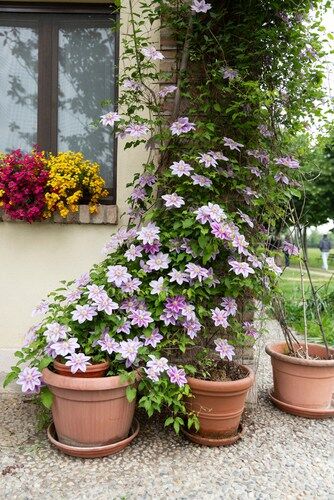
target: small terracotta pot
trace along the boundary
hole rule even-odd
[[[254,381],[254,372],[246,366],[240,365],[245,374],[245,378],[239,380],[222,382],[202,380],[190,377],[189,376],[188,381],[193,397],[188,399],[186,403],[188,411],[196,413],[199,419],[200,427],[198,434],[203,438],[208,438],[208,445],[212,446],[212,439],[221,440],[237,435],[239,429],[241,417],[244,410],[246,397],[247,393]],[[202,438],[202,444],[207,444],[205,443]]]
[[[123,440],[128,437],[132,422],[136,405],[135,401],[129,403],[126,397],[126,388],[132,384],[128,382],[122,382],[120,376],[92,378],[70,377],[57,374],[46,368],[43,372],[43,378],[53,395],[52,413],[58,441],[67,445],[79,447],[102,447]]]
[[[53,366],[55,371],[60,375],[72,377],[83,378],[104,377],[109,369],[110,363],[107,361],[97,364],[87,365],[86,372],[77,371],[74,375],[71,371],[70,367],[54,359]]]
[[[323,409],[325,410],[331,407],[332,400],[334,393],[334,359],[330,360],[322,359],[307,359],[292,357],[287,355],[288,349],[285,342],[267,345],[265,350],[271,357],[274,384],[273,397],[281,402],[291,406],[289,413],[298,414],[293,411],[293,407],[298,408],[300,416],[310,416],[308,411],[306,415],[302,415],[300,411],[303,408],[311,410]],[[321,358],[326,358],[326,350],[324,346],[313,344],[309,344],[309,355]],[[330,349],[330,354],[334,356],[334,349]]]

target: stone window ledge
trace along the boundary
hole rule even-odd
[[[53,223],[62,224],[83,224],[106,225],[116,225],[118,222],[118,210],[116,205],[99,205],[97,213],[90,214],[88,205],[79,205],[79,212],[71,213],[65,218],[62,218],[58,213],[54,214],[52,218],[43,221],[40,223],[47,224]],[[25,223],[24,221],[14,220],[9,217],[0,209],[0,222]]]

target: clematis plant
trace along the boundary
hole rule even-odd
[[[196,0],[188,2],[154,0],[141,3],[141,17],[136,16],[130,3],[130,19],[132,34],[124,40],[123,63],[127,69],[120,79],[121,92],[119,102],[122,115],[111,111],[101,117],[102,125],[113,129],[118,137],[125,139],[127,149],[144,143],[150,155],[141,173],[135,175],[129,199],[128,223],[113,235],[103,248],[104,260],[76,280],[65,282],[35,309],[45,316],[29,333],[24,348],[17,353],[19,360],[6,381],[28,376],[31,385],[46,399],[47,389],[41,387],[41,370],[59,356],[73,370],[84,371],[87,364],[107,359],[110,363],[109,375],[123,374],[132,377],[136,368],[141,370],[138,404],[150,414],[169,409],[166,425],[172,424],[176,432],[186,421],[185,397],[190,396],[187,375],[210,377],[210,370],[220,359],[232,364],[237,348],[253,341],[260,334],[252,319],[256,301],[269,302],[279,269],[267,246],[271,229],[285,216],[288,199],[298,191],[299,163],[279,140],[279,127],[295,126],[305,102],[305,95],[314,95],[314,85],[305,88],[305,76],[297,82],[298,64],[287,80],[284,71],[286,57],[308,40],[310,35],[298,21],[292,37],[286,28],[287,45],[278,52],[275,44],[282,43],[282,20],[271,10],[246,6],[241,0],[223,8],[220,2]],[[147,36],[147,26],[162,17],[177,42],[180,71],[174,84],[160,89],[158,83],[167,79],[157,66],[163,55]],[[280,93],[271,89],[273,78],[280,91],[287,84],[302,87],[302,102],[290,108],[291,100],[277,103]],[[274,51],[278,60],[270,71],[265,58],[268,50]],[[306,0],[301,7],[291,6],[291,14],[309,11]],[[187,415],[188,426],[198,426],[196,415]],[[305,61],[303,72],[312,71],[314,60]],[[166,102],[173,99],[173,115],[166,113]],[[240,58],[240,48],[245,52],[245,58]],[[269,37],[263,37],[264,25]],[[21,369],[28,361],[30,369]]]

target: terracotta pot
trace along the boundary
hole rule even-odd
[[[79,447],[99,447],[118,442],[128,437],[135,410],[135,401],[129,403],[126,397],[126,388],[130,385],[129,382],[122,382],[119,376],[93,378],[70,377],[57,374],[46,368],[43,372],[43,378],[53,395],[52,413],[58,441],[67,445]]]
[[[293,357],[287,355],[288,350],[285,342],[282,342],[266,346],[266,352],[271,356],[271,360],[273,371],[274,388],[272,396],[277,400],[290,407],[291,412],[287,407],[283,410],[296,414],[309,417],[312,413],[312,410],[330,409],[334,392],[334,359],[330,360],[322,359],[305,359]],[[309,344],[309,352],[311,356],[326,357],[326,350],[324,346],[313,344]],[[306,411],[307,415],[302,415],[303,408],[311,411]],[[315,417],[321,418],[319,412],[316,412]],[[330,354],[334,356],[334,349],[330,349]]]
[[[240,365],[245,374],[245,378],[239,380],[222,382],[202,380],[190,377],[189,376],[188,381],[193,397],[188,399],[186,404],[189,411],[195,412],[198,416],[200,424],[200,428],[198,434],[203,438],[208,438],[208,443],[205,443],[202,438],[202,444],[212,445],[212,439],[221,440],[238,435],[241,417],[244,410],[246,397],[247,393],[254,381],[254,372],[246,366]]]
[[[109,369],[110,363],[107,361],[97,364],[87,365],[86,372],[79,371],[74,374],[71,372],[70,367],[54,359],[53,366],[55,371],[60,375],[72,377],[83,378],[104,377]]]

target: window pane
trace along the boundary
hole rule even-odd
[[[0,21],[0,138],[0,151],[8,151],[12,149],[21,148],[26,151],[30,150],[37,141],[37,96],[38,74],[38,34],[34,28],[6,25]]]
[[[109,188],[112,184],[113,168],[113,139],[109,131],[93,124],[102,113],[101,102],[106,99],[112,99],[114,91],[114,37],[110,28],[94,27],[79,27],[67,26],[61,28],[59,32],[59,90],[58,113],[58,151],[70,150],[83,152],[88,159],[99,162],[101,166],[101,171]]]

